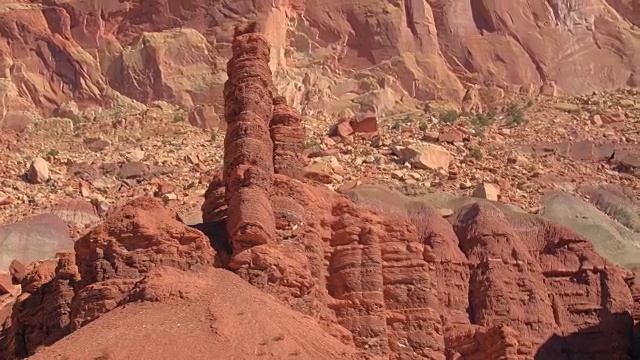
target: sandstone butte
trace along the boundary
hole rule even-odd
[[[269,66],[270,44],[255,23],[236,27],[224,90],[226,123],[224,166],[208,188],[202,208],[204,223],[189,228],[156,199],[141,197],[109,213],[105,221],[78,240],[73,252],[60,253],[57,260],[35,261],[17,275],[23,289],[1,331],[1,358],[109,358],[259,358],[352,359],[631,359],[638,356],[638,322],[640,318],[640,287],[637,275],[605,260],[585,238],[567,228],[534,215],[504,212],[490,204],[476,203],[465,206],[447,220],[437,210],[425,205],[408,210],[364,198],[347,198],[306,177],[302,170],[300,117],[274,89]],[[286,330],[255,345],[274,325]]]
[[[264,31],[274,50],[270,55],[270,67],[288,103],[309,113],[337,114],[344,108],[328,105],[336,100],[358,110],[391,110],[398,102],[419,104],[434,101],[461,102],[470,84],[475,84],[482,102],[491,103],[507,94],[580,94],[640,84],[640,9],[636,0],[532,1],[370,0],[357,2],[288,0],[266,1],[232,0],[167,0],[128,2],[109,0],[99,2],[47,0],[3,0],[0,16],[0,102],[2,122],[7,126],[20,128],[32,115],[64,115],[76,104],[82,109],[98,106],[117,106],[133,100],[147,104],[156,100],[178,103],[193,109],[188,120],[203,127],[218,126],[223,104],[224,61],[230,57],[234,23],[240,20],[260,18],[264,24]]]

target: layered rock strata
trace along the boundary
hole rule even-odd
[[[275,235],[275,219],[270,199],[273,183],[273,144],[270,136],[269,125],[273,112],[273,86],[269,66],[270,46],[264,36],[258,33],[254,23],[244,28],[238,28],[232,44],[233,56],[227,64],[228,79],[224,87],[226,131],[224,157],[224,178],[226,186],[227,218],[227,227],[234,251],[238,252],[245,248],[273,242]]]
[[[304,149],[305,132],[300,115],[286,103],[286,99],[282,96],[278,96],[273,99],[274,110],[270,125],[271,138],[273,142],[274,149],[273,153],[274,169],[275,173],[285,175],[289,177],[299,179],[303,177],[303,166],[301,156]]]
[[[223,169],[218,169],[215,173],[204,195],[205,201],[201,207],[203,222],[205,223],[218,221],[226,217],[227,209],[224,175]]]

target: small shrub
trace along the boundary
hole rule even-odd
[[[416,119],[415,117],[411,115],[407,115],[402,119],[402,123],[407,124],[409,124],[413,123]]]
[[[400,122],[396,121],[391,127],[392,130],[396,130],[396,131],[401,129],[402,126],[401,126]]]
[[[304,142],[304,147],[305,149],[309,149],[320,145],[320,141],[316,139],[309,139]]]
[[[451,110],[440,114],[439,119],[443,122],[449,124],[451,124],[457,121],[458,117],[458,113],[454,110]]]
[[[47,157],[55,157],[59,155],[59,151],[55,149],[50,149],[46,154]]]
[[[70,119],[72,122],[74,129],[82,124],[82,119],[79,115],[75,115],[75,114],[71,116]]]
[[[174,123],[186,121],[185,120],[186,117],[184,112],[180,112],[175,114],[174,113],[173,121]]]
[[[488,126],[492,124],[493,120],[486,115],[481,113],[480,113],[476,115],[474,120],[477,125],[484,126]]]
[[[425,131],[429,128],[428,127],[427,123],[423,122],[422,121],[419,125],[419,130],[421,131]]]
[[[515,103],[510,103],[507,108],[506,114],[508,119],[509,124],[517,125],[521,125],[525,123],[524,113],[522,109]]]
[[[478,148],[477,147],[473,147],[472,149],[471,147],[469,154],[470,156],[478,161],[482,161],[483,159],[483,155],[482,151]]]

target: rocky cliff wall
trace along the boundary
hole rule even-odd
[[[402,210],[398,205],[364,198],[350,199],[308,179],[274,171],[275,163],[290,171],[281,155],[294,155],[298,147],[288,148],[288,137],[274,137],[289,153],[278,153],[269,124],[300,126],[296,116],[277,99],[269,75],[269,45],[255,26],[239,27],[233,42],[234,56],[228,65],[229,79],[225,87],[225,118],[229,125],[225,141],[225,166],[211,183],[203,207],[203,218],[219,226],[225,220],[228,231],[211,231],[208,236],[177,221],[177,214],[164,208],[158,200],[140,198],[110,213],[106,220],[75,243],[75,256],[61,255],[59,261],[34,265],[23,280],[23,291],[13,307],[11,319],[0,335],[0,346],[7,358],[22,357],[96,320],[113,309],[133,301],[190,300],[189,291],[149,287],[150,281],[164,275],[155,271],[166,266],[184,274],[220,265],[287,305],[317,321],[326,331],[356,351],[359,359],[487,359],[503,360],[588,358],[593,359],[631,359],[636,348],[639,292],[638,276],[600,257],[588,240],[569,229],[534,215],[513,213],[487,203],[469,204],[448,219],[428,206]],[[228,253],[221,257],[210,245],[224,243],[217,248]],[[293,120],[273,123],[275,116]]]
[[[0,103],[8,119],[32,110],[49,116],[70,101],[75,101],[83,110],[91,106],[121,106],[134,100],[145,103],[163,99],[190,108],[207,105],[222,113],[225,73],[224,62],[232,56],[233,28],[237,21],[258,19],[264,27],[265,35],[274,47],[270,54],[270,68],[275,74],[276,87],[291,105],[309,114],[326,113],[335,115],[346,107],[364,111],[372,107],[384,112],[398,106],[397,101],[409,107],[441,98],[459,104],[469,84],[479,84],[482,101],[488,104],[514,93],[529,95],[543,92],[545,84],[554,83],[558,94],[576,94],[640,84],[640,34],[638,27],[640,12],[636,1],[596,0],[574,2],[537,0],[524,2],[413,0],[390,2],[374,0],[356,4],[339,1],[316,2],[296,0],[274,2],[193,0],[142,1],[125,5],[115,0],[102,1],[99,7],[90,2],[43,0],[30,2],[16,1],[6,6],[0,18],[0,63]]]

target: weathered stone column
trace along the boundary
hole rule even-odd
[[[242,29],[237,28],[232,45],[233,56],[227,64],[228,79],[224,87],[226,131],[224,153],[224,180],[226,185],[227,215],[227,229],[235,253],[250,247],[272,242],[275,235],[275,219],[270,197],[273,184],[273,146],[270,135],[269,126],[273,111],[273,87],[269,65],[270,47],[265,37],[257,32],[257,25],[254,23]]]

